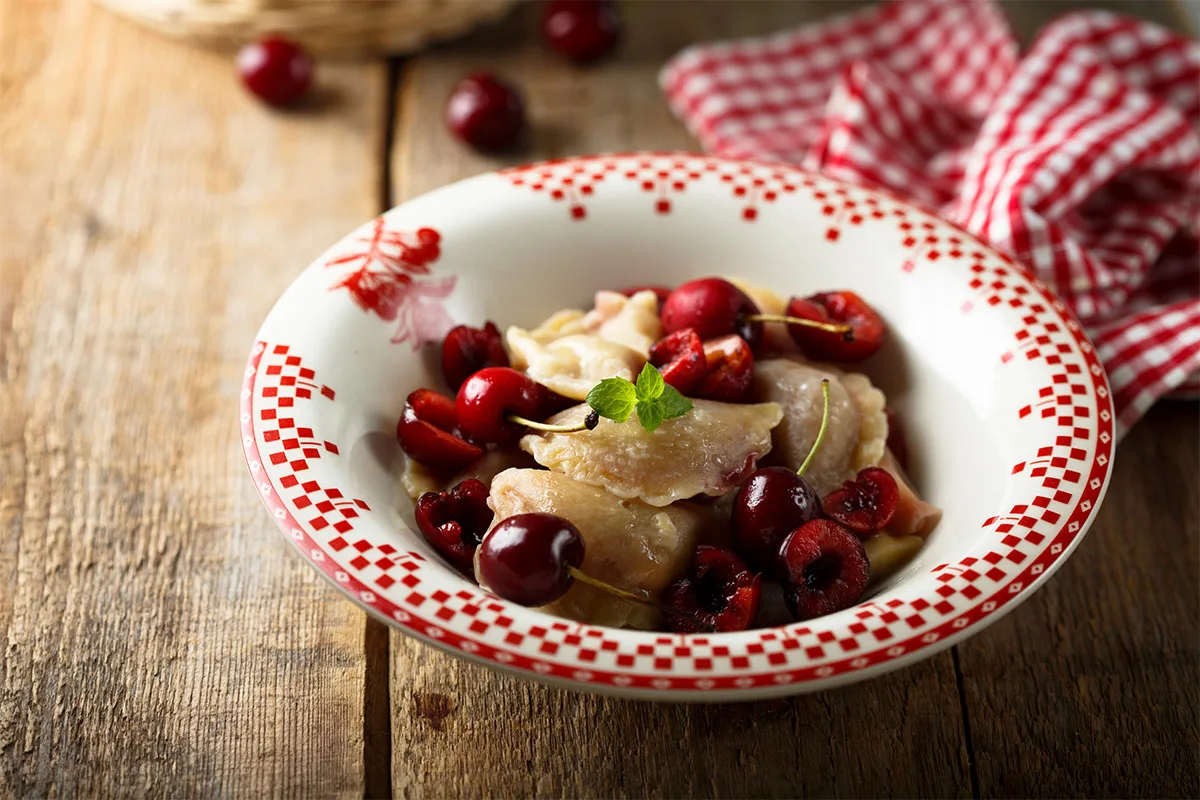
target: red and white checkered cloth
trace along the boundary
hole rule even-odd
[[[765,38],[698,45],[683,51],[664,68],[660,79],[671,107],[707,149],[723,155],[793,162],[847,181],[883,187],[938,211],[1028,266],[1072,307],[1090,333],[1110,376],[1120,431],[1125,432],[1158,398],[1170,392],[1200,390],[1200,45],[1151,24],[1099,11],[1069,13],[1046,26],[1023,58],[1003,11],[990,0],[951,1],[903,0]]]

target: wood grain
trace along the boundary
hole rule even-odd
[[[256,498],[241,456],[236,415],[243,370],[255,330],[283,288],[328,243],[376,212],[385,87],[383,65],[325,69],[319,110],[273,115],[243,94],[227,57],[192,50],[142,32],[81,1],[8,2],[0,6],[0,188],[6,201],[0,222],[0,624],[6,634],[0,690],[0,796],[102,794],[252,796],[301,792],[351,796],[362,795],[363,616],[290,551]]]

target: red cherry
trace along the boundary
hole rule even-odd
[[[666,332],[670,333],[690,327],[705,341],[735,334],[739,335],[753,348],[762,340],[763,322],[747,319],[752,315],[757,315],[759,310],[749,296],[729,282],[719,278],[705,278],[688,282],[672,291],[662,306],[660,316]]]
[[[442,343],[441,362],[443,374],[449,386],[456,391],[470,375],[486,367],[509,366],[509,361],[500,332],[494,323],[490,321],[482,328],[475,328],[461,324],[449,331]]]
[[[508,419],[511,414],[538,422],[572,403],[510,367],[488,367],[473,374],[460,386],[455,405],[458,422],[463,431],[477,442],[500,443],[512,441],[523,433],[523,426]]]
[[[884,469],[877,467],[868,467],[858,473],[855,479],[844,483],[842,487],[828,494],[822,502],[825,515],[862,536],[874,533],[885,527],[895,515],[899,500],[899,488],[893,476]]]
[[[731,335],[704,343],[707,373],[694,391],[696,397],[731,403],[747,402],[751,399],[754,371],[754,358],[750,345],[739,336]]]
[[[809,521],[791,533],[784,541],[779,550],[779,571],[785,577],[784,590],[785,600],[797,620],[804,621],[845,609],[857,603],[864,593],[870,574],[869,563],[861,541],[852,533],[837,523],[824,519]]]
[[[815,294],[807,298],[791,298],[787,308],[787,315],[820,322],[849,325],[850,336],[818,328],[793,324],[787,326],[793,339],[809,357],[820,360],[840,362],[857,362],[866,359],[882,346],[887,331],[879,314],[854,292],[842,291]]]
[[[542,24],[543,35],[550,44],[569,59],[578,63],[586,63],[599,59],[613,50],[619,40],[621,32],[621,20],[615,5],[607,0],[552,0],[546,4]]]
[[[636,294],[643,291],[652,291],[657,296],[660,311],[670,294],[672,290],[667,287],[654,285],[641,286],[631,287],[619,290],[618,293],[628,297],[632,297]]]
[[[757,470],[743,483],[735,498],[731,519],[731,531],[734,545],[747,562],[764,572],[774,569],[776,557],[782,542],[791,531],[821,516],[822,510],[820,498],[810,484],[795,472],[787,468],[776,466]]]
[[[310,87],[313,75],[313,63],[306,51],[296,44],[282,37],[269,37],[257,42],[247,44],[240,49],[236,59],[237,71],[244,85],[261,100],[273,106],[287,106],[298,100]]]
[[[486,485],[477,479],[466,479],[448,491],[423,493],[418,500],[415,509],[415,517],[419,528],[427,540],[456,567],[465,573],[472,574],[474,554],[494,516],[487,503],[489,493]]]
[[[515,144],[524,126],[525,116],[523,101],[516,90],[490,73],[478,72],[463,79],[456,85],[448,100],[445,111],[445,122],[455,136],[478,150],[491,151],[507,149]]]
[[[649,360],[652,365],[659,368],[665,382],[684,394],[690,394],[703,379],[708,370],[704,345],[693,329],[685,328],[668,335],[654,344],[649,351]]]
[[[481,582],[501,597],[525,606],[542,606],[560,598],[570,587],[574,579],[569,568],[579,569],[583,561],[585,552],[583,537],[575,526],[563,518],[548,513],[528,513],[514,516],[501,521],[484,536],[478,555],[478,571]]]
[[[724,632],[745,630],[752,625],[758,613],[761,596],[760,576],[754,573],[731,551],[716,547],[701,545],[696,548],[689,573],[671,584],[664,590],[661,600],[666,624],[674,632],[688,633],[702,631]]]
[[[902,426],[898,417],[890,407],[884,409],[888,426],[888,433],[886,441],[886,446],[891,452],[902,469],[907,469],[907,440]]]
[[[397,436],[400,446],[409,457],[430,468],[451,471],[459,469],[471,463],[483,455],[482,449],[458,435],[459,430],[455,410],[455,401],[437,392],[427,389],[420,389],[407,396],[405,407],[397,426]]]

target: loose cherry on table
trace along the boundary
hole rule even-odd
[[[806,298],[791,298],[786,310],[789,317],[827,326],[838,325],[848,328],[852,335],[848,337],[832,332],[830,328],[811,324],[804,325],[788,324],[788,331],[795,342],[809,357],[820,360],[842,362],[857,362],[865,359],[877,351],[884,342],[886,330],[882,319],[876,311],[853,291],[840,291],[814,294]]]
[[[796,473],[784,467],[768,467],[755,471],[743,484],[736,495],[731,518],[731,529],[734,546],[750,565],[762,571],[769,572],[774,570],[781,543],[794,530],[822,515],[822,503],[814,488],[803,477],[821,445],[828,425],[829,411],[829,381],[822,380],[822,391],[824,403],[821,427],[810,451]]]
[[[472,573],[474,554],[494,516],[487,504],[489,487],[477,479],[466,479],[447,491],[422,493],[416,504],[415,517],[419,528],[428,541],[455,566],[466,573]]]
[[[414,460],[433,469],[451,471],[459,469],[471,463],[483,455],[483,449],[461,436],[453,399],[429,389],[420,389],[407,396],[405,407],[397,426],[397,438],[402,449]]]
[[[447,102],[444,121],[455,136],[478,150],[487,151],[505,150],[515,145],[524,127],[525,119],[524,104],[518,92],[511,86],[490,73],[478,72],[463,79],[456,85]]]
[[[592,62],[610,53],[618,43],[621,32],[621,20],[615,4],[609,0],[552,0],[546,4],[542,22],[542,34],[550,44],[569,59],[578,63]]]
[[[443,341],[441,352],[441,364],[444,377],[451,388],[457,391],[464,381],[477,371],[489,367],[508,367],[509,362],[499,329],[489,320],[483,328],[474,328],[467,325],[460,325],[450,330]]]
[[[789,534],[780,547],[778,555],[778,571],[784,578],[784,599],[796,620],[803,621],[852,607],[862,597],[870,576],[870,567],[862,542],[851,532],[837,523],[826,519],[816,519],[806,523]]]
[[[865,536],[877,532],[890,523],[896,512],[899,500],[899,489],[896,481],[890,473],[879,467],[867,467],[859,472],[855,479],[847,481],[839,488],[828,494],[821,503],[825,515],[861,536]]]
[[[305,50],[293,42],[281,37],[269,37],[256,42],[247,44],[238,51],[236,62],[237,70],[244,85],[254,94],[269,105],[282,107],[292,104],[305,94],[311,85],[313,74],[313,62]]]
[[[702,278],[683,284],[671,292],[661,309],[660,316],[665,330],[669,333],[685,328],[693,328],[703,341],[735,334],[745,340],[753,350],[762,340],[764,322],[785,322],[792,326],[815,327],[835,336],[852,336],[851,327],[845,324],[790,316],[762,314],[748,294],[722,278]]]
[[[572,404],[569,400],[560,396],[516,370],[506,367],[488,367],[472,374],[460,387],[455,404],[456,416],[461,429],[478,442],[501,443],[512,441],[522,434],[524,428],[550,432],[570,432],[595,428],[599,417],[593,413],[578,425],[547,425],[539,421]]]
[[[761,599],[761,578],[730,550],[702,545],[696,548],[689,573],[671,584],[664,590],[661,601],[667,626],[673,631],[683,633],[740,631],[750,627],[757,616]]]

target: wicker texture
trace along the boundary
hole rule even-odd
[[[232,47],[271,33],[287,36],[319,55],[358,57],[411,52],[438,40],[460,35],[482,23],[502,16],[517,0],[95,0],[115,12],[168,35],[211,45]]]

